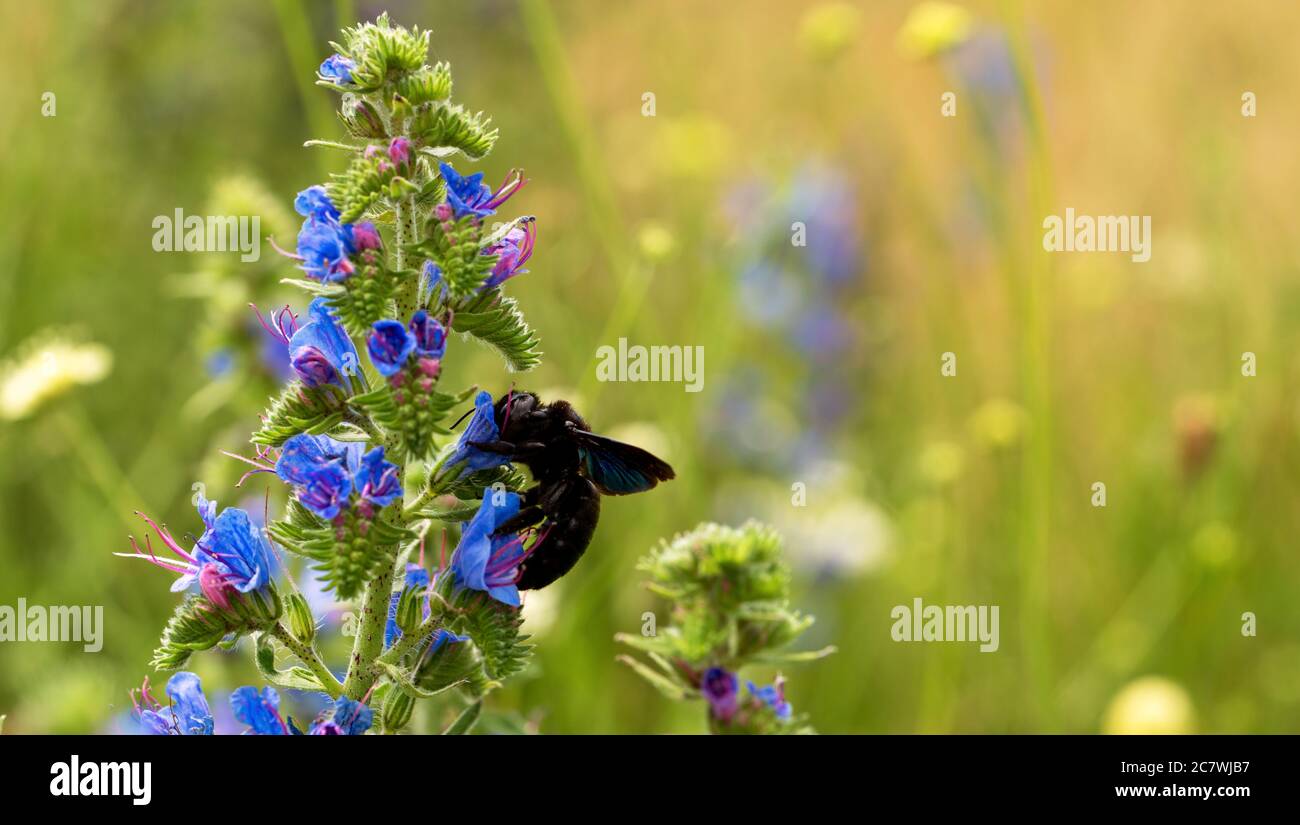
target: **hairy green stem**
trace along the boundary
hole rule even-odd
[[[324,689],[329,695],[332,700],[336,698],[343,692],[343,686],[326,666],[314,646],[305,643],[299,640],[281,623],[277,622],[271,631],[272,635],[289,649],[317,678]]]
[[[354,700],[360,700],[373,685],[377,677],[372,666],[382,651],[385,626],[394,575],[392,565],[387,565],[382,573],[368,584],[363,595],[360,620],[349,663],[348,674],[343,686],[344,694]]]

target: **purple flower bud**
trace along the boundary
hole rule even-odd
[[[710,705],[712,715],[723,721],[729,721],[737,710],[739,693],[739,682],[736,674],[719,667],[711,667],[704,673],[700,688],[703,695]]]
[[[352,236],[355,246],[358,250],[379,249],[381,245],[381,238],[374,224],[369,222],[354,224],[352,230]]]
[[[409,140],[405,137],[398,137],[393,139],[388,148],[388,154],[393,163],[400,167],[406,165],[410,159],[411,145]]]

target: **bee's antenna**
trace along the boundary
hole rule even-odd
[[[461,424],[464,420],[468,416],[476,410],[472,408],[466,412],[449,428],[453,430]]]

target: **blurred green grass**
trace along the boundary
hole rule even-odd
[[[1190,694],[1199,731],[1296,731],[1300,717],[1295,491],[1300,295],[1294,251],[1299,58],[1288,42],[1300,10],[1269,2],[1060,5],[969,3],[981,27],[1010,35],[1037,81],[1042,117],[1028,116],[993,66],[960,87],[949,64],[907,62],[893,44],[911,3],[861,3],[861,26],[835,61],[809,48],[804,20],[819,3],[498,3],[401,2],[385,6],[398,22],[432,28],[435,57],[452,61],[458,99],[493,116],[503,135],[484,167],[493,181],[517,165],[533,180],[512,206],[539,216],[539,253],[511,288],[543,340],[545,363],[520,385],[571,397],[598,429],[652,424],[680,478],[650,495],[607,501],[596,541],[577,570],[525,611],[543,613],[534,673],[493,699],[552,732],[701,731],[698,708],[671,706],[614,661],[613,633],[636,628],[655,602],[639,585],[635,559],[656,540],[711,517],[827,527],[830,545],[868,559],[858,566],[812,564],[810,547],[791,541],[799,604],[820,617],[807,644],[837,644],[835,657],[789,670],[789,697],[823,731],[1097,731],[1114,694],[1142,674],[1163,674]],[[174,601],[164,575],[118,559],[136,507],[192,530],[191,483],[233,504],[235,470],[217,451],[238,448],[256,418],[256,393],[196,413],[210,342],[197,333],[212,307],[176,293],[177,275],[208,267],[201,257],[151,251],[153,215],[201,211],[216,184],[234,173],[254,177],[286,204],[336,159],[301,142],[339,136],[328,92],[303,86],[351,3],[6,3],[0,10],[0,254],[0,358],[42,328],[76,325],[115,353],[114,373],[0,430],[0,604],[105,604],[107,639],[101,654],[61,644],[0,644],[0,711],[10,732],[100,730],[123,708]],[[749,403],[774,405],[798,434],[808,426],[794,406],[809,371],[785,337],[743,315],[739,285],[754,239],[726,216],[730,194],[752,179],[797,192],[808,161],[826,162],[857,194],[853,229],[867,245],[842,302],[855,330],[855,351],[820,369],[845,392],[820,476],[754,462],[729,445],[720,398],[729,376],[746,377]],[[1155,252],[1147,265],[1108,255],[1041,255],[1041,217],[1069,206],[1088,214],[1152,214]],[[929,603],[1001,604],[1002,649],[892,643],[889,609],[919,596]],[[689,395],[676,385],[595,383],[595,350],[618,339],[706,347],[706,391]],[[492,354],[464,346],[447,363],[448,387],[477,382],[498,391],[512,381]],[[255,679],[246,655],[195,660],[207,683],[226,689]],[[999,398],[1024,412],[1023,430],[999,440],[978,413]],[[845,500],[880,516],[881,536],[835,517]],[[789,486],[808,483],[808,513],[791,512]],[[959,117],[939,117],[940,93],[958,89]],[[958,378],[940,377],[940,353],[958,353]],[[1241,118],[1240,95],[1257,93],[1260,116]],[[1241,352],[1258,354],[1259,376],[1240,376]],[[1108,507],[1089,506],[1093,482],[1107,483]],[[1239,634],[1244,611],[1259,615],[1258,637]],[[40,117],[44,91],[57,94],[57,116]],[[641,116],[644,92],[656,94],[656,117]]]

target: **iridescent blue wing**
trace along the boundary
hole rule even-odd
[[[583,474],[592,481],[601,492],[607,495],[625,495],[653,489],[660,481],[672,480],[676,476],[670,465],[643,449],[609,438],[575,428],[571,430],[578,444]]]

